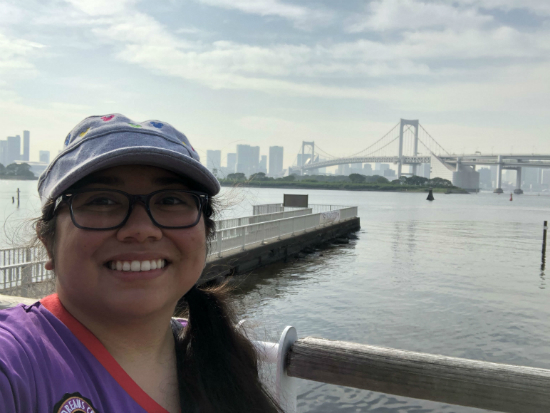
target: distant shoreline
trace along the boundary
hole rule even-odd
[[[461,194],[468,194],[469,192],[461,188],[455,187],[448,188],[444,187],[437,188],[429,187],[405,186],[406,185],[399,186],[388,184],[356,184],[343,182],[341,183],[326,183],[298,182],[292,181],[283,183],[281,182],[274,183],[269,181],[263,182],[250,182],[242,181],[238,182],[232,181],[220,180],[220,185],[224,187],[242,187],[265,188],[290,189],[310,189],[333,190],[362,191],[391,192],[403,192],[426,193],[431,189],[436,193]]]
[[[12,176],[0,176],[0,180],[20,180],[24,181],[29,180],[38,180],[38,177],[30,177]]]

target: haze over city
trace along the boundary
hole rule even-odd
[[[45,149],[56,155],[69,129],[87,115],[120,112],[137,120],[158,119],[172,123],[191,139],[204,161],[207,149],[221,149],[223,158],[239,144],[260,146],[261,155],[268,155],[269,146],[284,146],[284,168],[294,163],[302,140],[314,141],[330,154],[343,156],[368,146],[395,125],[399,118],[418,119],[448,152],[497,152],[550,153],[548,109],[550,92],[549,36],[550,4],[535,0],[460,0],[456,2],[404,0],[357,1],[199,0],[122,1],[90,0],[48,1],[24,0],[3,0],[0,5],[0,140],[30,130],[32,138],[30,160],[38,161],[38,150]]]

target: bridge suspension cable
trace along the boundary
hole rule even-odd
[[[378,140],[366,148],[358,152],[351,155],[345,157],[356,157],[356,155],[358,155],[370,149],[386,138],[389,135],[400,125],[400,122],[398,122],[393,128]],[[393,142],[395,139],[391,141]],[[384,147],[387,146],[386,144]],[[378,148],[381,149],[383,148]]]
[[[419,123],[420,128],[422,129],[435,145],[437,145],[437,147],[448,155],[450,155],[450,153],[441,146],[429,133],[423,126]],[[435,153],[430,148],[423,143],[423,144],[431,153]]]
[[[330,159],[334,159],[339,158],[335,156],[330,154],[322,149],[319,145],[318,146],[316,143],[315,148],[317,152],[321,152],[324,156],[326,156]]]

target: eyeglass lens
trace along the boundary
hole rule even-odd
[[[99,229],[116,227],[124,221],[128,213],[130,200],[127,196],[121,193],[102,190],[77,193],[72,196],[72,211],[74,219],[78,225],[82,227]],[[168,227],[181,227],[194,225],[199,220],[200,212],[200,201],[198,195],[172,190],[166,190],[155,194],[149,200],[149,208],[154,221],[160,225]]]

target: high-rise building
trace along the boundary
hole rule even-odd
[[[17,160],[21,160],[21,139],[19,134],[15,136],[9,137],[7,139],[7,165],[14,163]]]
[[[389,164],[376,163],[375,166],[375,171],[383,171],[389,169],[391,169],[390,168]]]
[[[213,173],[215,169],[218,173],[220,171],[221,163],[221,150],[207,150],[207,158],[206,156],[207,169],[209,169]]]
[[[235,153],[228,153],[226,159],[226,169],[228,174],[230,173],[234,173],[235,171],[237,156],[237,154]]]
[[[267,156],[265,155],[261,155],[260,161],[259,164],[259,172],[261,172],[265,174],[267,174]]]
[[[0,140],[0,163],[5,166],[7,165],[7,154],[8,156],[7,149],[7,140]]]
[[[492,189],[492,178],[491,169],[489,168],[481,168],[478,170],[479,174],[480,187],[484,189]]]
[[[350,165],[348,164],[342,164],[337,166],[337,175],[342,175],[346,176],[350,175]]]
[[[391,181],[391,180],[396,179],[396,172],[392,169],[387,168],[389,169],[383,169],[383,175],[381,175],[387,178],[387,179]]]
[[[21,160],[25,161],[29,161],[30,145],[30,132],[24,129],[23,134],[23,155],[21,159]]]
[[[279,146],[273,146],[269,148],[269,175],[273,177],[277,177],[282,175],[283,171],[283,147]]]
[[[50,163],[50,151],[40,150],[39,153],[39,162],[44,163]]]
[[[237,153],[236,166],[235,171],[240,173],[244,173],[248,177],[252,174],[258,172],[259,164],[260,150],[259,146],[253,147],[249,145],[237,145]]]
[[[541,169],[539,168],[522,168],[522,174],[523,184],[530,188],[535,187],[541,183]]]
[[[355,163],[350,165],[350,174],[353,173],[358,174],[362,174],[363,170],[362,165],[361,163]]]
[[[363,169],[362,174],[366,176],[370,176],[373,175],[372,165],[367,163],[366,163],[364,164],[363,165]]]

